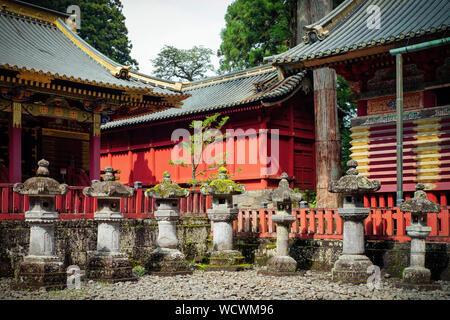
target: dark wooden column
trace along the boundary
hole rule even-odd
[[[334,70],[329,68],[322,68],[313,71],[314,85],[315,124],[316,154],[316,173],[317,207],[336,207],[340,206],[339,195],[328,192],[327,188],[331,180],[337,180],[341,177],[340,160],[340,139],[337,110],[336,81],[336,74]],[[314,23],[330,12],[333,8],[333,0],[309,0],[310,21]]]
[[[9,183],[15,183],[22,182],[22,123],[21,118],[22,106],[20,102],[12,102],[12,121],[9,130]]]
[[[314,71],[314,95],[315,117],[315,127],[316,173],[317,207],[328,208],[334,208],[340,206],[338,194],[328,192],[328,185],[333,180],[337,180],[341,177],[340,156],[340,137],[337,110],[336,85],[336,76],[334,70],[327,68],[323,68]]]

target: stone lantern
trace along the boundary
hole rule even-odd
[[[427,213],[440,213],[440,205],[428,200],[425,191],[424,192],[425,187],[422,183],[418,183],[413,198],[402,203],[399,208],[401,212],[411,212],[411,225],[406,227],[407,235],[411,237],[410,254],[410,266],[403,271],[403,285],[421,289],[437,289],[441,286],[438,284],[431,284],[430,279],[431,273],[429,269],[425,268],[425,260],[426,244],[425,239],[431,231],[431,227],[427,227]]]
[[[217,178],[213,180],[208,184],[203,185],[200,190],[203,195],[212,195],[212,209],[208,209],[207,213],[208,217],[213,223],[213,250],[210,257],[210,263],[211,267],[206,270],[238,270],[242,268],[238,266],[243,264],[244,258],[240,252],[233,249],[233,221],[237,219],[238,215],[238,209],[233,204],[233,195],[244,193],[246,188],[243,185],[237,184],[228,177],[226,168],[220,167],[218,170],[219,173]]]
[[[343,252],[337,261],[336,261],[332,270],[332,279],[335,280],[349,282],[366,282],[368,277],[367,268],[373,264],[365,254],[364,244],[364,221],[370,212],[370,208],[363,208],[363,194],[375,192],[379,190],[381,186],[380,182],[376,180],[370,180],[363,176],[358,175],[357,163],[354,159],[347,162],[348,169],[345,176],[343,176],[337,181],[332,181],[329,187],[329,192],[342,194],[344,198],[343,207],[338,209],[338,214],[343,220]]]
[[[189,191],[172,182],[170,178],[170,174],[166,171],[163,175],[163,179],[161,183],[146,191],[145,193],[146,197],[155,198],[156,211],[154,215],[158,223],[158,234],[157,243],[158,247],[151,253],[147,261],[146,266],[147,270],[151,273],[162,275],[171,275],[191,273],[190,266],[181,252],[177,249],[178,243],[176,232],[176,224],[180,214],[179,209],[179,198],[185,197],[189,197]]]
[[[272,221],[277,224],[277,254],[268,260],[267,267],[267,271],[262,273],[277,275],[295,275],[297,263],[293,258],[288,255],[288,251],[289,232],[291,224],[297,219],[292,213],[292,206],[293,202],[298,202],[302,200],[302,195],[293,191],[289,186],[288,177],[287,173],[282,173],[278,188],[272,192],[272,201],[278,212],[272,216]]]
[[[15,286],[20,289],[22,288],[35,289],[41,288],[50,289],[63,289],[66,284],[66,273],[63,267],[63,262],[59,260],[55,253],[55,223],[58,219],[58,213],[55,209],[55,196],[60,195],[65,195],[68,191],[68,186],[65,184],[60,184],[55,180],[49,177],[48,162],[43,159],[38,162],[38,168],[36,172],[36,176],[26,180],[24,183],[15,183],[12,191],[29,197],[29,211],[25,211],[25,219],[30,225],[30,235],[29,250],[28,254],[20,264]]]
[[[135,192],[134,188],[128,187],[119,182],[115,181],[115,173],[118,173],[109,166],[104,169],[105,174],[102,180],[95,182],[89,187],[83,188],[83,194],[88,197],[93,197],[97,198],[97,206],[98,210],[94,213],[94,220],[98,222],[97,248],[93,255],[89,258],[86,273],[87,278],[95,280],[110,282],[126,281],[135,280],[132,271],[132,267],[127,255],[120,252],[120,224],[123,220],[123,215],[120,211],[120,198],[131,198]]]

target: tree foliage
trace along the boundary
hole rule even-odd
[[[226,25],[221,34],[222,42],[217,54],[220,58],[220,66],[219,73],[223,73],[240,70],[260,65],[263,61],[264,57],[281,53],[294,46],[296,40],[292,38],[295,32],[296,10],[296,4],[298,0],[237,0],[228,6],[225,18]],[[345,0],[333,0],[333,6],[336,7]]]
[[[351,126],[350,119],[356,117],[356,104],[353,99],[350,89],[350,83],[341,76],[337,74],[337,103],[342,112],[346,114],[339,120],[339,127],[341,139],[341,164],[342,172],[346,172],[348,168],[346,164],[349,159],[350,161],[351,150],[350,152],[351,145],[350,143],[352,139],[350,138],[351,132],[350,130]]]
[[[65,13],[67,9],[70,5],[79,5],[81,13],[81,28],[78,32],[79,36],[99,51],[120,64],[131,66],[136,69],[138,68],[138,62],[130,56],[132,45],[128,37],[128,31],[125,24],[125,17],[122,12],[123,5],[120,0],[98,0],[94,1],[84,0],[25,0],[23,1]]]
[[[207,117],[202,121],[198,120],[194,120],[190,123],[189,127],[194,130],[189,141],[182,141],[182,148],[189,156],[189,161],[187,162],[180,160],[169,160],[169,164],[185,167],[191,167],[192,171],[192,181],[188,182],[193,186],[194,191],[196,186],[200,184],[198,177],[205,174],[208,171],[214,170],[226,164],[226,154],[216,154],[214,159],[208,159],[211,164],[204,170],[198,170],[203,161],[204,153],[208,146],[219,141],[219,143],[226,138],[226,134],[218,134],[229,118],[228,115],[219,119],[221,113],[217,113]]]
[[[209,70],[214,71],[214,68],[211,62],[211,56],[214,52],[212,50],[201,46],[195,46],[190,49],[179,49],[173,46],[165,45],[158,54],[156,59],[151,60],[155,68],[154,75],[158,77],[170,80],[174,78],[178,80],[182,79],[192,81],[205,77],[205,73]]]
[[[289,23],[296,20],[296,0],[237,0],[228,7],[225,17],[226,25],[221,33],[222,41],[218,54],[221,59],[219,72],[235,71],[260,65],[265,57],[284,52],[295,44],[293,38],[295,25]],[[339,107],[345,114],[339,122],[341,138],[341,149],[342,169],[346,172],[346,163],[351,154],[350,147],[350,118],[356,116],[356,104],[352,100],[351,93],[349,88],[350,84],[338,75],[337,99]],[[334,9],[345,0],[333,0]]]
[[[221,66],[219,70],[221,73],[243,69],[259,65],[262,61],[264,57],[280,53],[286,51],[289,47],[288,41],[291,35],[289,20],[289,14],[292,2],[287,0],[237,0],[228,6],[225,18],[226,26],[221,33],[222,43],[218,51],[218,56],[223,57],[220,61]]]

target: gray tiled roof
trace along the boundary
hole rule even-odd
[[[101,129],[109,129],[118,127],[135,125],[144,123],[194,114],[239,106],[253,103],[268,103],[276,101],[293,93],[299,86],[303,79],[304,73],[300,73],[289,77],[281,81],[277,80],[278,72],[275,68],[264,66],[245,70],[241,73],[236,73],[191,83],[183,89],[183,93],[192,95],[184,100],[182,108],[178,109],[170,109],[155,113],[116,121],[111,121],[103,125]],[[272,80],[274,82],[265,89],[258,92],[255,88],[255,84]]]
[[[426,35],[447,30],[450,23],[450,0],[444,0],[353,0],[346,0],[334,10],[312,25],[321,25],[326,29],[328,25],[334,18],[337,22],[329,29],[329,35],[325,39],[306,44],[302,43],[284,53],[265,58],[265,62],[282,63],[316,59],[340,54],[360,49],[392,43],[401,40],[411,38],[419,38]],[[377,5],[380,9],[381,28],[368,29],[367,22],[372,13],[367,11],[370,5]],[[335,19],[340,13],[343,18]]]
[[[93,85],[104,86],[104,85],[119,89],[133,88],[152,89],[154,94],[169,95],[180,95],[171,89],[152,85],[136,79],[125,80],[117,78],[111,74],[109,70],[93,59],[88,54],[84,52],[54,24],[27,17],[9,12],[0,12],[0,67],[9,68],[20,70],[28,70],[41,71],[45,74],[61,77],[71,78],[75,81],[84,81]],[[68,28],[62,20],[58,19],[59,24],[72,36],[100,58],[115,66],[122,66],[103,55],[81,39],[78,35]]]

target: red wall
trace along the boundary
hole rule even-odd
[[[233,179],[245,184],[248,190],[252,190],[277,186],[280,174],[286,171],[291,177],[295,175],[294,187],[313,190],[315,186],[313,109],[312,101],[298,95],[280,105],[272,107],[255,107],[251,110],[235,111],[223,115],[231,116],[222,132],[228,129],[242,129],[244,134],[235,133],[234,144],[234,150],[230,156],[234,158],[234,164],[228,164],[227,168]],[[153,185],[160,182],[164,171],[168,171],[171,175],[172,180],[181,184],[191,180],[192,176],[190,167],[185,168],[168,164],[174,144],[171,140],[172,132],[178,128],[189,129],[189,125],[192,119],[187,119],[183,121],[160,122],[132,128],[113,130],[102,133],[101,164],[102,169],[108,165],[121,170],[120,177],[120,182],[131,185],[136,181],[142,181],[144,186]],[[251,163],[251,158],[248,151],[253,142],[258,150],[259,135],[245,135],[249,129],[253,129],[258,133],[262,128],[279,129],[279,151],[278,170],[272,174],[266,175],[261,174],[262,164],[258,155],[255,163]],[[238,159],[244,159],[244,153],[239,146],[245,146],[245,163],[238,163]],[[221,147],[225,155],[226,146],[224,141]],[[268,153],[269,157],[271,143],[269,134]],[[199,170],[207,169],[207,165],[203,164]],[[204,115],[198,119],[204,119]]]

